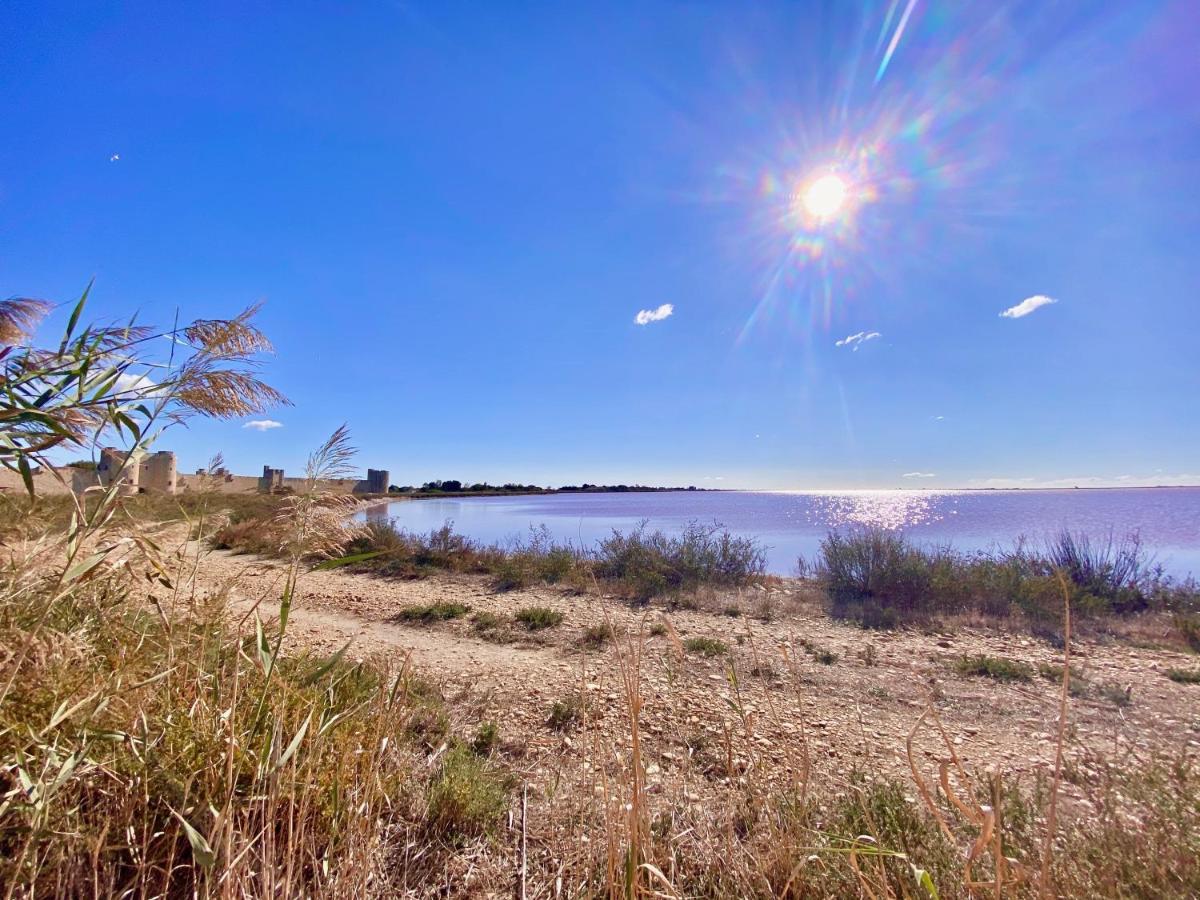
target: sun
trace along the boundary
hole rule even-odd
[[[848,183],[837,174],[825,174],[812,181],[802,193],[802,203],[808,214],[818,219],[825,220],[831,218],[841,211],[845,205],[848,193]]]

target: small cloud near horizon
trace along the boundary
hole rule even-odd
[[[936,477],[936,473],[928,473],[916,471],[916,472],[903,473],[902,477],[907,478],[919,478],[923,479]]]
[[[1027,298],[1020,303],[1007,309],[1000,313],[1000,317],[1011,318],[1020,318],[1028,315],[1044,306],[1057,303],[1057,299],[1042,295],[1034,295]]]
[[[250,429],[262,432],[269,430],[283,427],[283,423],[275,420],[266,419],[260,420],[252,420],[247,422],[242,425],[242,429]]]
[[[856,352],[861,345],[871,340],[876,339],[881,337],[881,333],[874,331],[868,332],[860,332],[850,335],[845,338],[835,342],[836,347],[850,346]]]
[[[1040,479],[1028,476],[1023,477],[1005,476],[969,479],[968,485],[977,488],[1004,489],[1020,488],[1043,489],[1125,487],[1129,488],[1148,487],[1194,486],[1200,484],[1200,472],[1167,474],[1157,470],[1153,475],[1122,474],[1111,476],[1089,475]]]
[[[665,303],[652,310],[642,310],[637,313],[634,320],[637,325],[643,326],[652,322],[661,321],[671,316],[674,311],[674,306],[670,303]]]

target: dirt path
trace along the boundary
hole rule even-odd
[[[380,654],[400,660],[409,653],[417,670],[447,686],[464,733],[478,721],[497,720],[534,766],[556,764],[572,749],[545,723],[552,704],[570,696],[583,696],[596,727],[616,735],[626,726],[618,659],[612,642],[584,651],[581,638],[599,624],[644,637],[641,682],[646,701],[642,725],[664,771],[692,758],[697,740],[715,746],[736,728],[746,731],[748,746],[733,764],[748,765],[756,758],[782,773],[790,755],[806,740],[815,764],[837,773],[859,764],[906,775],[905,738],[926,704],[933,699],[962,759],[971,766],[999,764],[1010,772],[1046,771],[1053,759],[1058,710],[1058,683],[1036,675],[1025,683],[1006,684],[955,674],[953,663],[964,654],[989,653],[1036,666],[1059,663],[1058,651],[1024,634],[969,628],[874,633],[831,620],[795,584],[771,591],[745,591],[709,598],[700,608],[642,609],[596,595],[579,595],[543,585],[498,594],[484,578],[442,574],[416,582],[332,570],[305,573],[291,613],[289,640],[328,654],[352,639],[351,658]],[[1173,683],[1162,674],[1170,666],[1194,665],[1194,657],[1115,642],[1078,641],[1072,665],[1085,675],[1090,690],[1072,700],[1070,757],[1081,760],[1095,752],[1111,758],[1200,751],[1200,721],[1194,705],[1195,688]],[[256,601],[266,616],[276,616],[285,568],[275,561],[218,552],[203,557],[200,585],[228,585],[235,605],[246,610]],[[563,614],[562,625],[534,634],[512,627],[513,644],[480,640],[471,617],[484,612],[510,622],[519,608],[549,606]],[[396,622],[400,609],[448,600],[470,607],[466,617],[420,626]],[[720,655],[680,654],[670,638],[648,627],[665,616],[682,639],[711,637],[727,645]],[[919,742],[921,758],[934,759],[945,749],[927,734]]]
[[[291,609],[288,626],[299,630],[307,639],[306,644],[344,644],[350,640],[357,653],[411,654],[415,665],[444,676],[494,676],[501,673],[508,675],[521,670],[543,672],[549,667],[570,668],[555,651],[538,647],[519,647],[495,644],[438,630],[406,626],[392,622],[367,620],[356,615],[300,605]],[[280,604],[273,600],[262,600],[256,606],[264,618],[279,616]],[[234,606],[249,612],[255,605],[249,598],[233,597]]]
[[[486,595],[477,583],[392,581],[338,571],[306,573],[289,614],[289,633],[299,644],[323,652],[331,652],[351,641],[352,658],[382,655],[400,660],[410,653],[414,666],[440,679],[491,689],[520,689],[529,679],[549,684],[569,679],[574,666],[558,649],[550,647],[490,643],[468,634],[427,626],[407,625],[394,620],[397,612],[407,606],[442,600],[477,602]],[[285,568],[280,562],[216,551],[205,557],[199,577],[201,585],[228,584],[231,605],[246,612],[256,609],[264,619],[278,618]]]

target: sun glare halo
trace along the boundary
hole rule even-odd
[[[843,207],[847,198],[848,186],[845,180],[838,175],[830,173],[817,178],[810,183],[802,194],[802,201],[805,209],[810,215],[819,219],[828,219],[837,214]]]

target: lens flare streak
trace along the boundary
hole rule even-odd
[[[881,60],[875,76],[875,84],[879,83],[885,73],[908,23],[910,17],[916,4],[916,0],[909,0],[890,42]]]

